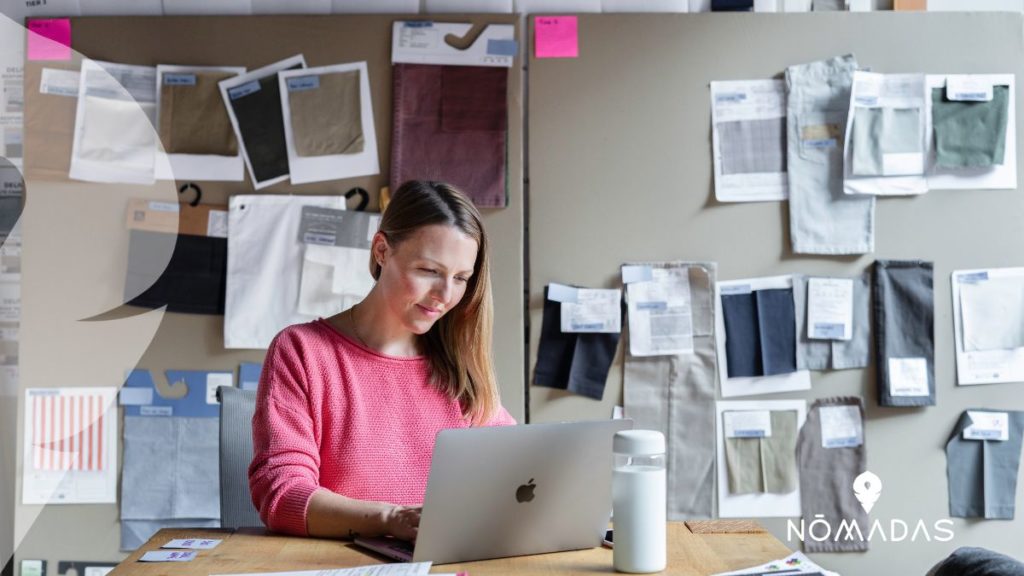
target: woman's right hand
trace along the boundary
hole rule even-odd
[[[422,510],[421,506],[412,507],[396,505],[390,508],[385,514],[384,522],[386,533],[398,539],[409,541],[411,542],[416,540]]]

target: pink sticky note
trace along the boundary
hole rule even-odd
[[[27,55],[28,60],[47,60],[51,61],[58,60],[66,61],[71,59],[71,19],[63,18],[61,19],[44,19],[30,20],[28,24]]]
[[[535,58],[578,58],[578,18],[574,16],[537,16],[535,20]]]

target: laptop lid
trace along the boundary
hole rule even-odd
[[[437,435],[413,560],[439,564],[588,548],[600,546],[609,520],[612,504],[611,483],[613,463],[612,439],[616,431],[632,428],[632,420],[595,421],[444,430]]]

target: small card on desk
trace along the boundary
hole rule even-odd
[[[196,558],[197,552],[190,550],[160,550],[147,552],[138,560],[142,562],[185,562],[190,561]]]
[[[191,539],[175,539],[162,546],[163,549],[183,549],[204,550],[213,549],[223,541],[219,539],[202,539],[195,538]]]

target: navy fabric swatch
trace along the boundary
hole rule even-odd
[[[174,250],[166,267],[162,272],[154,268],[152,255],[160,253],[167,242],[174,241],[174,235],[165,233],[139,230],[131,230],[125,292],[128,304],[148,308],[156,308],[167,305],[167,311],[174,312],[219,315],[224,315],[227,269],[227,239],[207,236],[177,235]],[[158,276],[157,280],[146,288],[146,284]]]
[[[258,80],[260,86],[259,90],[233,100],[229,100],[239,126],[239,130],[257,182],[263,182],[289,174],[289,167],[285,140],[283,115],[277,73]],[[298,64],[287,69],[290,70],[302,67]]]
[[[792,288],[785,289],[771,289],[759,290],[755,292],[762,361],[764,375],[772,375],[796,372],[796,332],[795,309]]]
[[[731,378],[760,376],[764,374],[761,353],[760,331],[758,325],[758,313],[755,292],[740,294],[723,294],[721,298],[726,334],[726,351],[728,375]]]
[[[726,11],[753,11],[753,0],[712,0],[711,9],[713,12]]]

